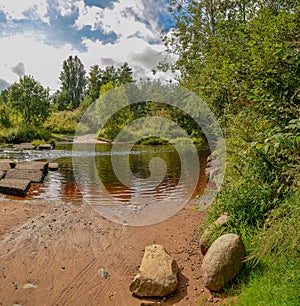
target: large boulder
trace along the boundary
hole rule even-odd
[[[145,248],[145,253],[138,273],[130,285],[130,291],[134,294],[141,297],[163,297],[168,295],[172,293],[177,289],[178,283],[178,278],[179,268],[177,263],[166,251],[164,247],[160,245],[154,244]]]
[[[243,260],[245,256],[245,248],[242,241],[238,235],[234,234],[226,234],[216,239],[208,250],[203,260],[202,267],[201,267],[203,279],[204,286],[208,289],[212,291],[218,291],[223,288],[224,285],[230,281],[237,275],[240,270],[242,266]]]
[[[202,236],[201,237],[199,242],[200,244],[200,250],[203,256],[204,255],[206,254],[208,249],[213,242],[214,238],[215,239],[219,237],[215,237],[215,231],[221,228],[221,227],[225,227],[228,223],[230,218],[228,214],[226,213],[225,213],[222,215],[216,220],[204,231]]]

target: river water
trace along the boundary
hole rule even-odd
[[[27,196],[23,198],[3,196],[7,198],[37,200],[42,199],[75,203],[83,200],[93,203],[112,203],[112,199],[125,205],[135,199],[136,203],[140,201],[145,202],[163,198],[167,194],[168,198],[176,200],[187,193],[191,193],[189,189],[192,185],[192,197],[203,192],[205,184],[204,170],[208,151],[206,147],[197,147],[200,169],[195,186],[188,180],[196,179],[187,173],[185,183],[181,184],[180,188],[176,188],[180,181],[180,177],[183,175],[182,164],[184,160],[189,162],[190,154],[189,148],[182,146],[180,153],[171,145],[148,146],[136,145],[132,148],[121,147],[116,149],[112,152],[112,144],[97,144],[89,147],[85,145],[74,148],[71,143],[59,143],[54,150],[45,151],[31,150],[19,151],[7,148],[0,152],[0,158],[7,158],[19,161],[30,160],[36,160],[59,163],[58,171],[49,171],[45,179],[44,183],[32,185]],[[122,167],[128,160],[131,174],[125,183],[118,177],[118,173],[127,173],[128,169]],[[149,179],[152,172],[163,173],[159,181]],[[112,164],[112,155],[117,156],[117,161]],[[158,158],[159,162],[150,162]],[[105,189],[105,192],[100,192],[99,189]],[[161,160],[163,160],[164,166],[162,167]]]

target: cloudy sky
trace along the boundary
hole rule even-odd
[[[16,81],[24,74],[31,75],[45,86],[53,90],[59,88],[59,76],[63,61],[70,55],[77,55],[83,62],[87,71],[92,65],[97,64],[103,68],[109,65],[117,66],[127,61],[134,71],[136,78],[153,78],[151,70],[161,60],[165,58],[164,47],[160,39],[160,32],[171,27],[171,18],[168,14],[166,0],[0,0],[0,90]],[[155,77],[163,80],[171,76],[159,72]]]

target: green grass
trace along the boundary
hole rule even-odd
[[[220,293],[220,297],[229,297],[227,305],[250,306],[280,306],[285,305],[287,306],[300,305],[300,209],[299,205],[300,199],[300,192],[291,192],[290,196],[283,200],[278,207],[270,211],[265,220],[263,227],[258,230],[256,234],[250,235],[239,230],[247,250],[247,258],[243,269],[236,279],[225,286],[224,290]],[[229,225],[228,231],[234,231],[234,228]]]
[[[249,282],[242,286],[241,293],[236,300],[235,305],[244,306],[265,306],[269,305],[276,306],[287,306],[300,305],[300,277],[299,273],[300,269],[300,264],[299,259],[288,256],[278,256],[274,255],[261,261],[267,266],[262,270],[256,269],[250,272],[249,278]]]

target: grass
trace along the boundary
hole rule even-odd
[[[290,196],[281,202],[279,206],[270,211],[266,217],[264,225],[254,234],[250,235],[240,230],[240,234],[243,238],[247,251],[247,257],[243,269],[236,279],[225,286],[222,292],[220,292],[220,297],[230,297],[225,305],[252,306],[267,306],[269,305],[280,306],[284,305],[289,306],[300,305],[300,217],[300,193],[296,191],[290,193]],[[235,230],[234,227],[229,226],[228,231],[231,232]]]
[[[261,271],[257,269],[250,273],[249,282],[244,285],[237,301],[237,305],[276,305],[280,306],[284,305],[289,306],[296,305],[300,305],[300,221],[300,209],[299,205],[300,197],[299,192],[295,192],[290,195],[290,197],[283,201],[279,207],[271,211],[265,223],[264,227],[252,242],[253,246],[249,259],[263,264],[266,268]]]
[[[244,111],[242,119],[235,116],[232,124],[227,124],[232,130],[228,131],[226,175],[224,185],[209,209],[209,222],[211,223],[225,212],[229,213],[231,220],[224,231],[239,234],[245,245],[247,252],[247,257],[242,272],[218,294],[222,297],[226,296],[227,305],[250,306],[288,305],[286,306],[300,305],[300,210],[299,167],[299,142],[290,143],[286,141],[277,140],[272,143],[266,138],[266,132],[256,128],[267,126],[268,120],[265,124],[262,117],[255,125],[249,117],[243,118],[247,115]],[[276,130],[272,128],[270,135],[276,137]],[[282,131],[283,139],[291,134]],[[217,236],[223,234],[220,230]],[[248,127],[243,125],[247,123]],[[262,147],[258,146],[258,142]]]
[[[242,286],[241,293],[234,304],[241,306],[264,306],[268,305],[277,306],[287,306],[300,305],[300,294],[299,290],[300,286],[300,280],[299,276],[300,264],[299,259],[288,256],[277,256],[275,255],[269,258],[265,258],[261,261],[265,263],[265,267],[262,271],[258,269],[251,271],[249,278],[249,282]]]

